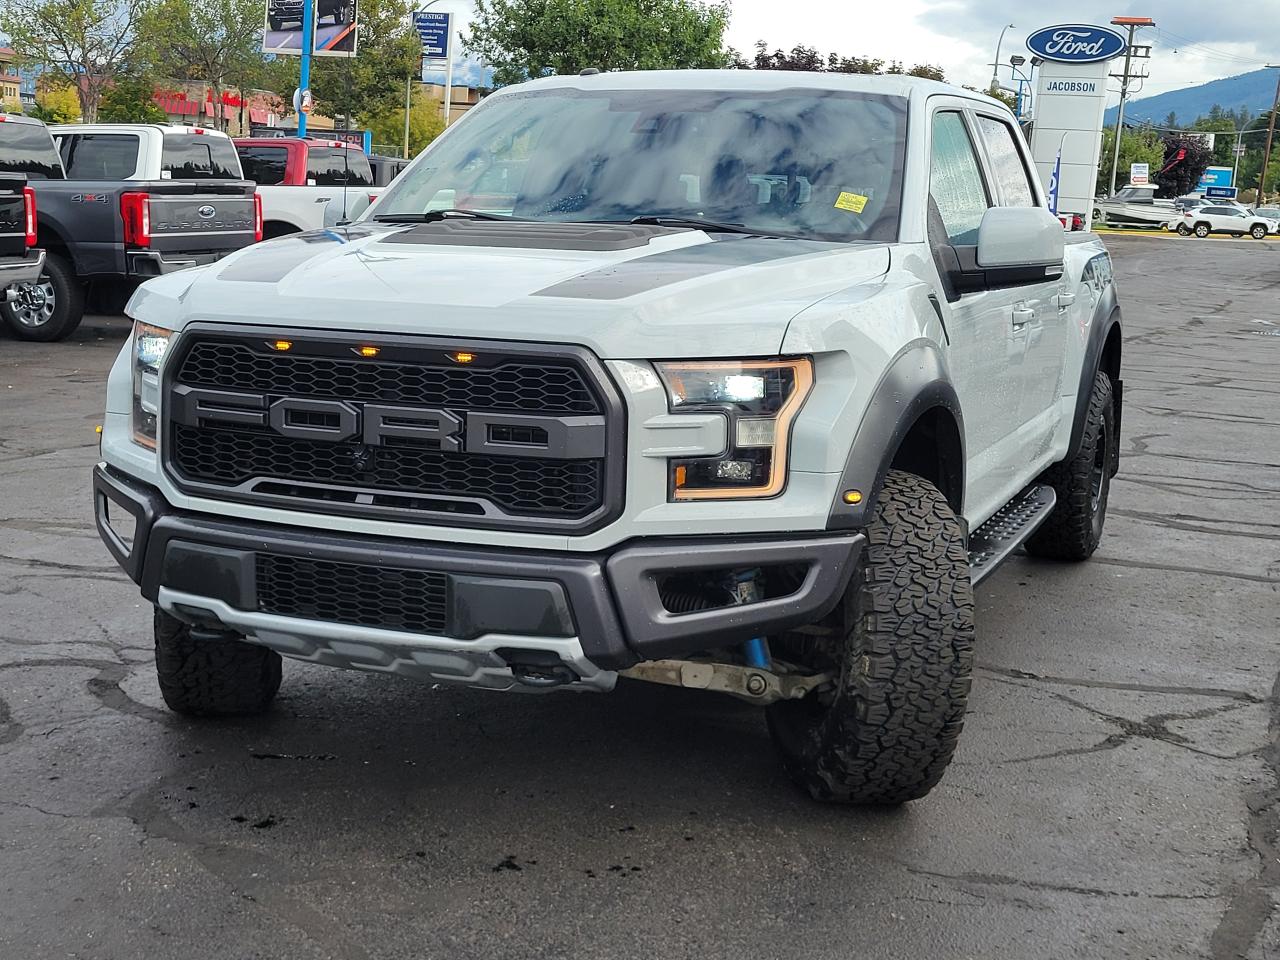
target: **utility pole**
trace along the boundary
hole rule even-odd
[[[1135,54],[1134,40],[1136,28],[1147,26],[1154,26],[1154,20],[1149,18],[1129,17],[1116,17],[1110,22],[1114,25],[1126,26],[1128,30],[1128,37],[1126,46],[1123,73],[1118,77],[1121,81],[1120,99],[1117,117],[1115,138],[1111,170],[1109,196],[1115,196],[1116,184],[1121,142],[1123,132],[1124,110],[1129,88],[1129,80],[1135,78],[1144,78],[1145,74],[1131,75],[1131,62]],[[1146,54],[1138,54],[1138,56],[1149,56],[1149,47]]]
[[[1264,201],[1265,176],[1270,159],[1277,118],[1277,112],[1280,112],[1280,77],[1278,75],[1276,93],[1268,127],[1268,132],[1261,170],[1259,177],[1256,205],[1261,205]],[[1280,70],[1280,64],[1268,64],[1267,68]]]

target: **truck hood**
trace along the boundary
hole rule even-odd
[[[136,319],[176,328],[198,321],[580,344],[609,359],[778,354],[789,322],[807,307],[848,287],[884,276],[889,266],[888,246],[744,236],[651,226],[490,222],[457,219],[421,225],[359,223],[347,228],[299,234],[249,247],[207,268],[161,277],[140,287],[128,309]]]

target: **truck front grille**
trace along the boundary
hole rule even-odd
[[[358,356],[368,340],[274,329],[238,331],[196,327],[185,332],[165,370],[165,413],[161,442],[166,467],[178,487],[195,494],[342,515],[376,515],[403,520],[494,528],[584,532],[608,522],[621,507],[625,426],[621,402],[598,361],[585,349],[376,337],[377,356]]]
[[[442,635],[446,629],[447,606],[447,578],[443,573],[259,553],[256,557],[256,586],[259,611],[269,614],[409,632]]]

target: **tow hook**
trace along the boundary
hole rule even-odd
[[[536,688],[549,688],[573,683],[579,678],[569,667],[562,665],[552,666],[513,664],[510,669],[517,682],[523,685]]]

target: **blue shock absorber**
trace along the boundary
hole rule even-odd
[[[746,604],[756,602],[760,599],[760,569],[752,569],[739,572],[728,585],[730,592],[738,604]],[[761,636],[744,642],[742,649],[742,654],[748,666],[759,669],[770,669],[771,663],[767,640]]]
[[[743,643],[743,654],[748,666],[766,670],[771,667],[771,662],[767,640],[763,638],[754,638]]]

